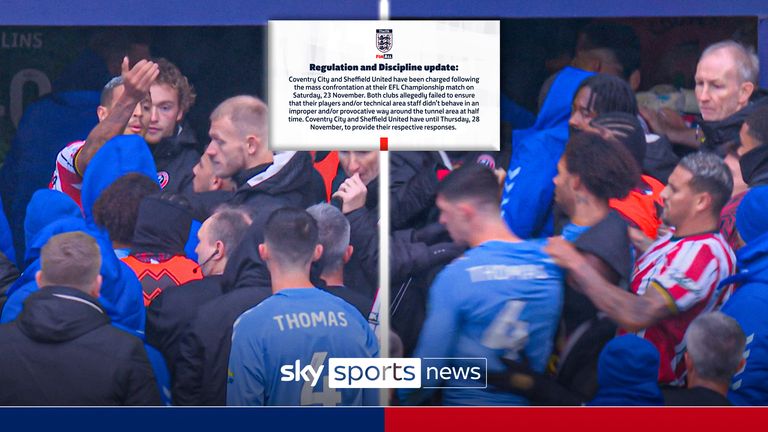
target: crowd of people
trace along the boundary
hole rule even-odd
[[[210,115],[209,143],[200,148],[185,118],[197,99],[193,86],[176,65],[164,58],[117,59],[119,75],[104,85],[97,110],[98,123],[77,141],[61,143],[48,189],[37,190],[26,203],[21,254],[0,243],[0,404],[9,405],[499,405],[768,405],[768,349],[765,290],[768,284],[768,186],[768,100],[757,87],[758,60],[752,51],[731,40],[704,49],[697,67],[695,92],[701,115],[697,125],[687,125],[675,111],[639,108],[635,94],[639,83],[639,46],[626,42],[626,27],[609,25],[587,29],[570,64],[544,83],[540,109],[531,125],[514,130],[501,152],[392,152],[389,185],[380,185],[378,151],[274,152],[269,147],[268,105],[253,95],[236,95],[221,102]],[[309,381],[283,379],[282,365],[328,365],[328,358],[374,358],[380,356],[444,359],[442,365],[461,365],[461,358],[487,358],[487,388],[468,376],[394,392],[387,401],[374,389],[329,387],[327,373]],[[379,187],[389,190],[390,250],[378,250]],[[379,253],[389,253],[390,287],[379,287]],[[376,320],[380,310],[391,314],[391,334],[380,334]],[[380,308],[379,289],[389,290],[390,305]],[[390,353],[379,353],[380,338],[389,338]],[[0,240],[11,235],[7,225],[0,224]]]
[[[532,126],[512,130],[508,165],[504,154],[449,154],[441,166],[452,171],[432,189],[419,186],[420,202],[432,200],[431,219],[423,216],[419,230],[438,233],[426,223],[438,222],[447,229],[452,244],[469,248],[446,266],[436,263],[431,272],[415,271],[394,290],[393,327],[403,340],[405,355],[422,358],[488,358],[488,388],[463,377],[446,380],[439,395],[433,388],[399,390],[396,403],[466,405],[763,405],[767,403],[765,297],[768,227],[765,216],[768,123],[768,100],[757,86],[759,63],[754,51],[730,39],[704,48],[697,65],[694,91],[701,115],[695,124],[687,124],[677,111],[639,106],[636,95],[640,68],[639,45],[627,26],[609,23],[588,26],[580,36],[571,64],[545,82],[539,111]],[[393,155],[392,178],[397,179],[397,156]],[[469,360],[451,360],[450,364],[461,366]]]
[[[281,386],[277,364],[287,364],[299,359],[323,363],[327,356],[378,357],[378,341],[368,317],[373,312],[377,286],[376,193],[377,161],[364,152],[334,154],[337,162],[321,174],[315,168],[328,154],[301,152],[274,153],[269,149],[268,107],[255,96],[241,95],[226,99],[210,114],[210,141],[202,155],[184,118],[196,99],[194,87],[174,64],[163,58],[132,60],[125,56],[120,63],[120,74],[104,85],[96,113],[99,121],[84,139],[63,144],[52,166],[49,188],[36,191],[28,202],[24,224],[25,253],[17,260],[4,251],[2,314],[3,349],[0,400],[5,405],[208,405],[243,404],[292,405],[317,403],[379,405],[378,394],[353,389],[322,392]],[[248,324],[256,304],[261,312],[276,300],[273,311],[282,319],[262,318],[276,327]],[[240,337],[262,337],[255,330],[271,335],[270,350],[260,351]],[[252,375],[254,361],[263,362],[260,376]],[[328,190],[335,180],[334,203]]]

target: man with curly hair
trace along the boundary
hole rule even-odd
[[[155,62],[159,69],[159,75],[150,88],[152,107],[149,124],[144,138],[150,146],[158,171],[158,180],[163,190],[171,192],[192,192],[193,168],[200,158],[194,133],[192,129],[183,125],[184,116],[194,104],[196,96],[194,88],[176,65],[164,58],[156,58]]]

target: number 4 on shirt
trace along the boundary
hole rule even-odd
[[[506,302],[503,308],[483,334],[482,344],[491,349],[505,349],[504,357],[513,360],[518,360],[520,351],[525,348],[528,340],[529,323],[519,320],[520,315],[525,306],[525,302],[517,300],[511,300]]]
[[[303,385],[301,393],[300,402],[302,406],[311,405],[335,406],[341,402],[341,393],[337,390],[329,387],[329,378],[327,372],[322,379],[322,392],[317,392],[313,391],[312,383],[308,381]],[[325,362],[328,352],[314,352],[312,358],[311,365],[314,370],[318,370]]]

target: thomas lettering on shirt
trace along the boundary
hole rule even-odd
[[[273,320],[277,323],[280,331],[292,330],[306,328],[312,328],[320,326],[325,327],[347,327],[348,323],[344,312],[326,311],[319,311],[317,312],[310,312],[292,313],[277,315],[273,316]]]

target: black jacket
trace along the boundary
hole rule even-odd
[[[730,142],[739,142],[739,131],[745,119],[758,108],[764,106],[768,105],[768,92],[764,90],[757,90],[753,95],[748,105],[739,111],[725,119],[711,122],[701,121],[701,128],[704,135],[704,141],[701,148],[706,151],[716,152],[721,155],[725,155],[725,148]]]
[[[267,218],[254,219],[247,230],[243,233],[244,239],[232,252],[228,259],[221,282],[223,290],[227,292],[241,288],[262,287],[272,286],[269,272],[258,252],[258,245],[264,242],[264,234],[263,229]]]
[[[288,160],[276,156],[275,164],[255,168],[241,177],[242,186],[236,193],[235,200],[249,208],[254,221],[243,235],[245,239],[232,251],[221,279],[222,295],[201,306],[180,339],[172,384],[173,402],[178,405],[224,405],[226,401],[226,373],[231,342],[232,327],[237,317],[272,294],[269,271],[259,255],[257,246],[264,241],[263,228],[268,218],[274,210],[287,206],[307,206],[312,195],[307,172],[316,172],[309,159],[305,159],[306,153],[296,153]],[[261,180],[249,190],[247,180],[259,176]],[[314,267],[311,278],[318,286],[322,286],[316,278],[318,271]],[[269,168],[274,165],[279,167],[270,174]]]
[[[664,136],[653,135],[653,138],[647,143],[645,156],[643,160],[642,167],[643,172],[666,184],[671,173],[677,165],[679,158],[673,150],[671,142]],[[645,139],[648,140],[648,135]]]
[[[581,252],[590,254],[602,260],[612,271],[615,279],[610,282],[630,281],[633,266],[632,247],[628,235],[628,223],[615,211],[610,211],[606,217],[580,235],[574,244]],[[562,316],[565,326],[566,335],[570,336],[579,325],[596,317],[599,311],[586,295],[566,284]]]
[[[408,356],[415,347],[426,315],[426,307],[429,288],[436,275],[442,270],[444,266],[463,253],[465,247],[451,242],[446,230],[438,224],[433,224],[418,230],[407,229],[393,232],[390,238],[390,278],[391,320],[392,326],[402,341],[404,351]]]
[[[310,154],[306,152],[283,152],[274,155],[274,161],[239,174],[234,177],[238,187],[229,203],[236,205],[245,205],[257,213],[262,213],[267,209],[267,215],[276,208],[291,206],[306,208],[314,204],[326,201],[325,187],[321,176],[314,168]]]
[[[392,230],[419,227],[429,222],[430,214],[433,210],[438,182],[436,174],[437,167],[443,164],[437,152],[392,152],[390,159],[390,182],[389,189],[391,206],[390,223]]]
[[[351,289],[372,300],[375,297],[378,285],[379,241],[378,231],[379,209],[378,203],[379,193],[378,177],[367,185],[368,190],[364,206],[345,215],[350,224],[350,243],[353,247],[353,253],[344,270],[344,277],[345,285]]]
[[[271,288],[245,288],[232,291],[210,301],[200,308],[181,339],[172,386],[173,401],[175,405],[187,406],[196,405],[226,405],[226,388],[228,363],[231,346],[232,328],[235,321],[241,314],[261,302],[272,294]]]
[[[743,180],[751,187],[768,184],[768,142],[742,155],[739,161]]]
[[[415,276],[421,276],[435,268],[441,268],[462,254],[467,248],[453,242],[443,226],[437,223],[433,223],[420,229],[406,229],[392,232],[390,238],[390,283],[394,286],[406,281]]]
[[[158,172],[159,180],[164,191],[176,193],[192,192],[193,167],[198,163],[201,156],[197,148],[198,144],[193,131],[188,127],[179,127],[180,131],[176,136],[162,139],[157,145],[150,146]]]
[[[181,337],[190,322],[195,316],[200,307],[209,301],[222,295],[220,274],[197,280],[191,281],[181,285],[168,287],[153,301],[147,309],[146,318],[146,341],[160,351],[163,355],[171,375],[173,376]]]
[[[236,179],[240,185],[229,203],[235,205],[241,205],[247,208],[252,217],[252,223],[244,235],[247,240],[242,242],[233,252],[228,261],[222,282],[225,292],[244,287],[271,287],[268,269],[258,254],[257,246],[265,240],[263,230],[270,215],[277,209],[289,206],[303,208],[325,200],[325,190],[321,178],[315,178],[314,174],[319,175],[313,166],[309,154],[305,152],[285,152],[275,155],[274,163],[259,166],[238,175]]]
[[[321,289],[342,299],[354,307],[360,312],[364,319],[368,320],[373,305],[370,299],[343,285],[334,285],[332,286],[326,286]]]
[[[563,327],[568,343],[560,354],[557,383],[584,401],[593,400],[598,388],[597,371],[599,355],[603,348],[616,335],[616,324],[600,313],[589,298],[569,285],[566,280],[562,315]],[[605,218],[580,235],[574,244],[580,251],[600,259],[610,273],[609,282],[616,284],[622,281],[627,282],[631,279],[633,260],[631,243],[628,234],[628,224],[616,211],[611,211]],[[534,400],[547,404],[557,404],[559,399],[558,392],[551,393],[544,391],[535,395]]]
[[[153,373],[142,343],[139,339],[113,327],[101,305],[94,299],[78,290],[65,287],[46,287],[29,296],[17,321],[0,326],[0,405],[160,405],[160,398]]]
[[[719,393],[704,387],[695,387],[686,389],[672,388],[662,389],[666,406],[731,406],[732,404],[726,397]]]

